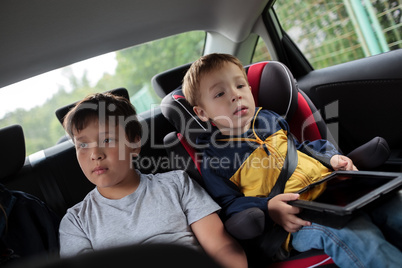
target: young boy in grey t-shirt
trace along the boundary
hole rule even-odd
[[[78,161],[88,180],[97,186],[82,201],[69,209],[60,224],[60,256],[72,256],[90,251],[126,245],[156,243],[175,243],[197,249],[201,248],[224,267],[247,267],[247,261],[244,252],[234,240],[227,234],[217,213],[220,208],[199,185],[191,180],[185,172],[177,171],[153,175],[145,175],[132,168],[132,156],[138,156],[140,150],[141,126],[136,117],[135,109],[127,99],[109,94],[95,94],[89,96],[77,104],[67,115],[64,121],[64,127],[74,142]]]

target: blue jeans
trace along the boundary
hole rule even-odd
[[[399,192],[394,198],[368,214],[363,213],[352,219],[343,229],[336,229],[316,224],[304,227],[299,231],[292,234],[292,246],[298,251],[303,252],[312,249],[323,249],[325,253],[331,256],[336,265],[340,267],[402,267],[402,196]]]

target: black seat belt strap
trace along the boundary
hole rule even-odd
[[[297,166],[298,160],[297,152],[296,148],[292,134],[288,131],[287,140],[287,152],[283,166],[277,180],[268,197],[273,197],[284,192],[286,181],[291,177]]]
[[[291,177],[297,166],[298,162],[297,150],[294,141],[292,134],[288,130],[287,149],[287,153],[285,159],[284,164],[276,182],[268,197],[273,197],[284,192],[285,187],[287,180]],[[288,236],[288,232],[285,231],[280,225],[275,225],[265,233],[262,238],[261,248],[263,252],[265,258],[271,259],[274,256]]]

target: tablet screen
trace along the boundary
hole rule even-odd
[[[316,202],[343,207],[353,202],[367,194],[375,190],[384,185],[396,177],[389,176],[391,177],[365,176],[350,174],[336,174],[327,180],[325,180],[327,184],[324,192],[314,201]],[[300,191],[300,193],[312,190],[320,184],[316,183]]]

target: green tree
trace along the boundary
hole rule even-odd
[[[154,75],[171,68],[187,63],[191,62],[198,58],[202,53],[204,42],[205,32],[189,32],[185,34],[176,35],[123,50],[116,53],[117,65],[115,76],[106,75],[97,83],[97,88],[101,89],[105,91],[112,88],[125,87],[129,92],[131,96],[145,86],[151,87],[151,80]]]

